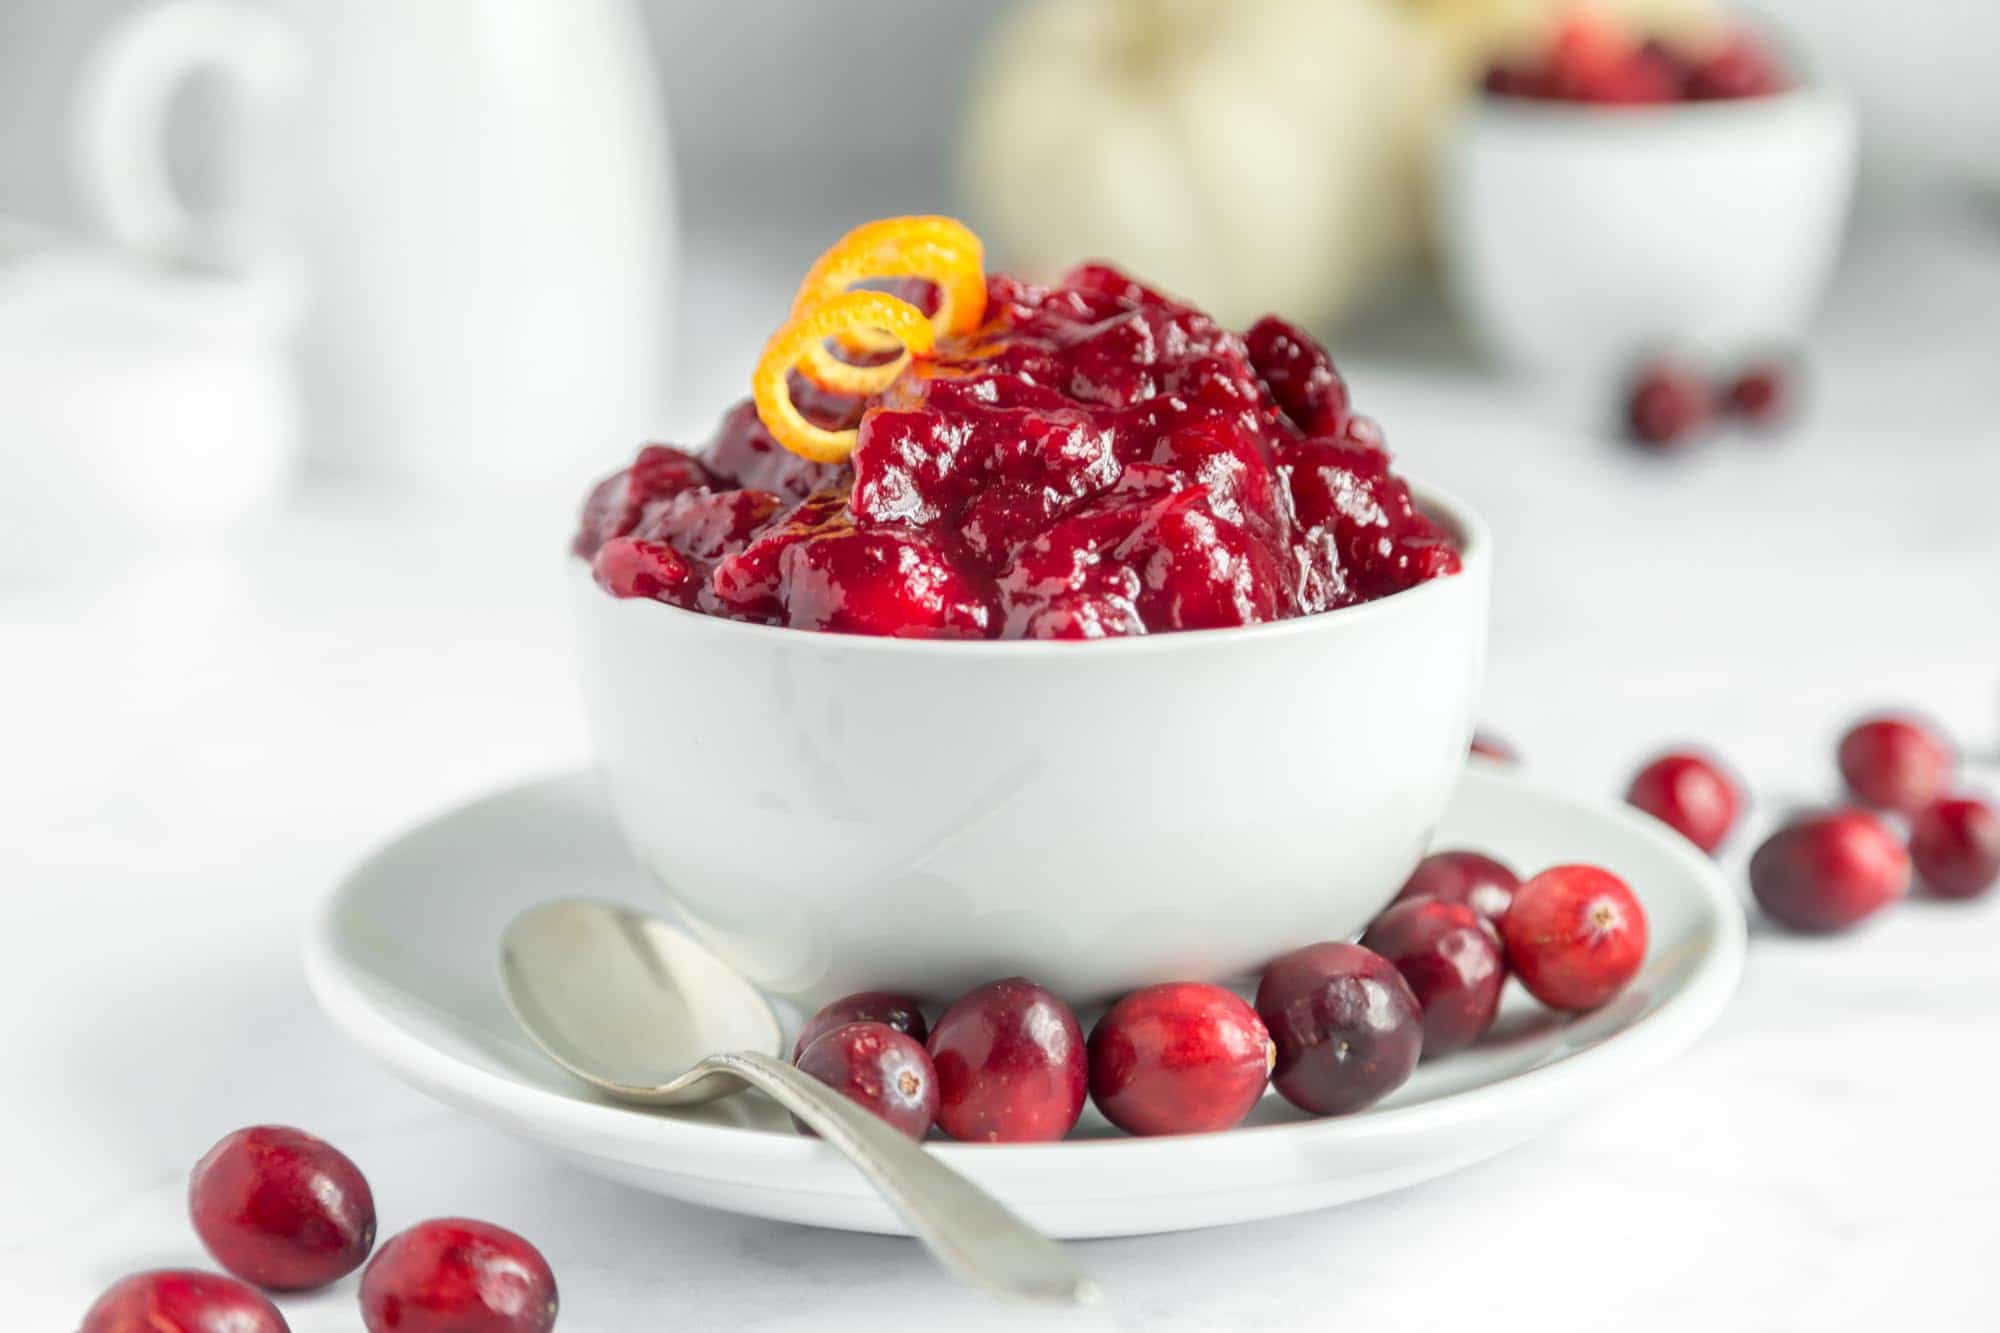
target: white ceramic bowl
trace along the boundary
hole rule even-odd
[[[1623,109],[1483,96],[1471,98],[1438,161],[1437,208],[1448,287],[1464,320],[1495,360],[1531,372],[1597,374],[1622,371],[1649,349],[1664,346],[1727,357],[1752,349],[1795,344],[1805,332],[1838,255],[1853,187],[1855,123],[1845,98],[1824,83],[1808,82],[1780,94],[1737,101]]]
[[[602,593],[578,564],[575,579],[582,693],[597,761],[625,838],[688,924],[719,955],[767,989],[813,1005],[857,989],[893,986],[942,1000],[993,977],[1024,973],[1080,1003],[1160,980],[1235,977],[1304,942],[1351,936],[1387,901],[1422,853],[1463,765],[1483,663],[1490,541],[1479,520],[1447,498],[1419,490],[1421,502],[1460,538],[1464,571],[1366,605],[1265,626],[1092,643],[903,641],[752,626]]]

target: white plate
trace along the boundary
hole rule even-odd
[[[1436,843],[1486,848],[1526,871],[1563,861],[1599,862],[1626,876],[1649,912],[1653,945],[1643,976],[1611,1007],[1577,1019],[1557,1019],[1511,985],[1498,1028],[1481,1047],[1422,1065],[1411,1082],[1375,1109],[1345,1118],[1309,1120],[1269,1095],[1245,1127],[1221,1134],[1149,1139],[1122,1137],[1090,1111],[1071,1140],[1052,1145],[963,1145],[937,1140],[931,1148],[1047,1232],[1067,1238],[1189,1229],[1311,1210],[1403,1187],[1467,1166],[1518,1144],[1584,1103],[1605,1096],[1689,1047],[1723,1010],[1742,972],[1746,929],[1738,903],[1709,859],[1653,821],[1618,806],[1580,803],[1476,765],[1457,791]],[[778,1108],[748,1094],[686,1111],[647,1113],[604,1102],[549,1064],[513,1025],[494,980],[501,927],[521,908],[551,898],[594,896],[658,907],[658,896],[627,854],[592,779],[577,775],[510,788],[415,827],[359,867],[332,895],[306,945],[306,975],[319,1002],[337,1027],[413,1085],[602,1175],[691,1202],[787,1221],[897,1234],[900,1221],[830,1147],[795,1134]]]

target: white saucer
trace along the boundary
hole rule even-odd
[[[1435,844],[1488,849],[1525,872],[1565,860],[1601,863],[1627,877],[1648,911],[1653,937],[1646,970],[1630,990],[1605,1010],[1570,1021],[1550,1015],[1512,984],[1498,1029],[1481,1047],[1422,1065],[1411,1082],[1376,1108],[1349,1117],[1308,1121],[1272,1094],[1243,1128],[1221,1134],[1139,1140],[1117,1134],[1090,1110],[1070,1141],[1037,1145],[931,1144],[938,1153],[1046,1232],[1066,1238],[1183,1230],[1311,1210],[1411,1185],[1501,1153],[1688,1048],[1724,1009],[1744,967],[1745,927],[1741,908],[1711,861],[1658,824],[1621,806],[1575,802],[1478,764],[1462,780]],[[306,945],[306,975],[321,1006],[338,1027],[407,1081],[449,1103],[561,1154],[590,1171],[675,1198],[754,1215],[849,1230],[900,1233],[899,1219],[830,1147],[795,1134],[782,1111],[750,1094],[676,1113],[630,1110],[600,1099],[547,1062],[515,1027],[494,980],[500,929],[518,910],[541,900],[589,895],[660,908],[660,897],[629,858],[591,778],[578,774],[504,790],[417,826],[364,863],[334,891]]]

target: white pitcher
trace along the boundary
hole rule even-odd
[[[643,24],[628,0],[290,0],[289,14],[308,55],[307,87],[298,158],[301,230],[316,298],[307,333],[306,368],[314,459],[332,469],[389,475],[446,491],[559,493],[565,505],[593,473],[656,430],[665,403],[675,245],[666,117]]]

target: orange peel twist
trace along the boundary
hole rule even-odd
[[[824,352],[825,340],[860,331],[879,331],[902,349],[895,360],[873,367],[848,366],[873,386],[857,392],[876,393],[894,379],[911,357],[929,352],[937,334],[932,320],[913,304],[887,293],[865,290],[840,292],[796,311],[768,340],[752,377],[753,395],[758,416],[777,442],[796,455],[815,462],[838,463],[849,457],[858,437],[857,429],[829,430],[806,419],[790,396],[789,373],[815,351]]]
[[[937,288],[938,306],[930,321],[939,335],[962,335],[979,326],[985,315],[986,294],[982,242],[967,226],[949,217],[922,215],[881,219],[852,229],[816,261],[802,282],[792,308],[795,316],[865,281],[909,277],[925,279]],[[802,357],[798,369],[817,385],[831,391],[857,395],[880,392],[907,362],[891,362],[895,369],[883,376],[881,366],[858,366],[837,357],[825,346],[815,346]],[[836,339],[850,353],[886,353],[898,344],[877,329],[849,329]]]

